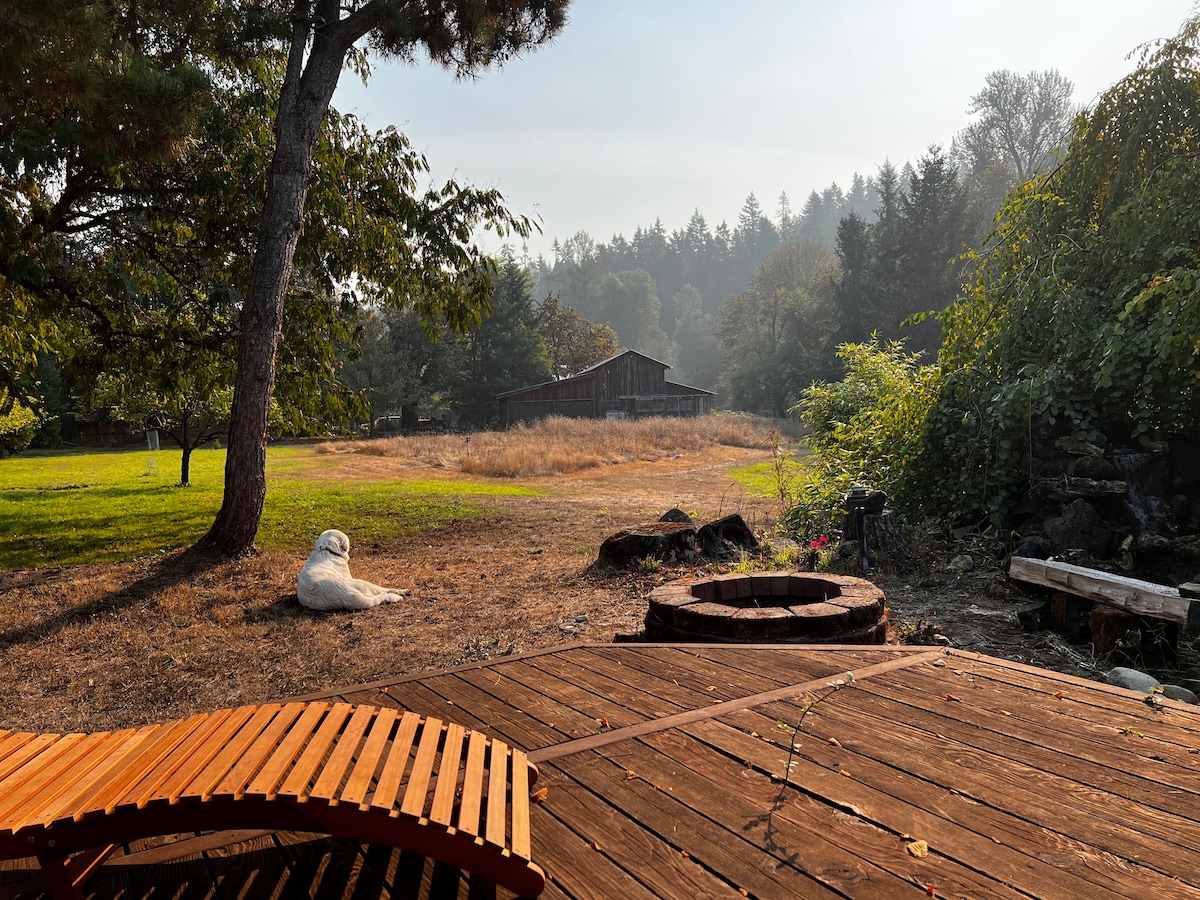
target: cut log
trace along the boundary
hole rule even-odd
[[[1018,557],[1012,557],[1009,574],[1014,579],[1049,587],[1137,614],[1168,620],[1186,626],[1200,625],[1200,602],[1181,597],[1178,589],[1051,560],[1041,560]]]

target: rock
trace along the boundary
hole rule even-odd
[[[1095,480],[1106,480],[1115,479],[1119,473],[1116,466],[1101,456],[1086,456],[1077,460],[1071,470],[1071,474],[1079,478]]]
[[[975,560],[969,554],[960,554],[952,559],[949,563],[947,568],[957,575],[962,575],[974,569],[975,567]]]
[[[1068,436],[1063,436],[1054,441],[1054,446],[1060,450],[1073,456],[1094,457],[1099,457],[1103,455],[1102,448],[1085,440]]]
[[[1095,559],[1106,559],[1110,555],[1114,537],[1113,531],[1086,500],[1079,499],[1067,505],[1060,516],[1045,521],[1044,531],[1058,550],[1079,549]]]
[[[683,523],[662,522],[641,525],[615,533],[601,544],[598,555],[598,563],[620,568],[630,567],[649,557],[667,562],[686,561],[691,562],[695,559],[696,533],[694,526]]]
[[[1176,538],[1172,541],[1171,546],[1172,551],[1177,555],[1192,560],[1200,559],[1200,536],[1193,535]]]
[[[1116,480],[1102,480],[1067,476],[1062,478],[1051,481],[1048,486],[1048,490],[1051,496],[1063,498],[1100,497],[1114,497],[1127,495],[1129,490],[1127,482]]]
[[[734,514],[714,521],[703,526],[696,532],[696,544],[700,554],[711,559],[726,559],[732,557],[739,551],[758,551],[759,542],[740,515]]]
[[[1040,536],[1030,536],[1023,539],[1012,555],[1026,558],[1047,559],[1052,555],[1053,549],[1050,543]]]
[[[1158,680],[1147,674],[1134,669],[1123,667],[1115,667],[1104,677],[1107,684],[1143,693],[1149,693],[1162,685]]]
[[[1162,696],[1195,705],[1200,703],[1200,698],[1197,694],[1185,687],[1173,684],[1164,684],[1162,687]]]
[[[659,521],[664,522],[683,523],[681,524],[695,525],[694,521],[691,516],[682,510],[676,507],[663,514]]]

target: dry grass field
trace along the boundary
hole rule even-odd
[[[645,595],[659,582],[691,572],[595,572],[592,566],[602,539],[623,527],[655,519],[675,505],[704,520],[739,511],[756,531],[767,530],[778,511],[770,497],[743,487],[730,471],[771,459],[772,433],[745,420],[732,419],[734,436],[721,435],[717,417],[676,429],[651,423],[645,432],[618,422],[563,438],[521,430],[509,448],[490,435],[423,437],[327,445],[321,449],[336,461],[288,475],[313,479],[314,488],[351,480],[496,479],[537,489],[537,494],[473,497],[486,511],[392,538],[352,542],[351,567],[356,576],[413,590],[406,602],[357,613],[317,614],[298,606],[294,583],[308,549],[267,550],[249,559],[211,561],[178,551],[125,562],[0,571],[0,728],[63,731],[129,726],[243,702],[259,702],[581,639],[602,640],[637,629],[645,613]],[[557,448],[574,442],[578,462],[562,462]],[[310,523],[314,533],[333,523]]]

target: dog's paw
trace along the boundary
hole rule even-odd
[[[410,595],[411,592],[407,589],[389,589],[385,597],[385,602],[392,603],[398,602],[402,599]]]

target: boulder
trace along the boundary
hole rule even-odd
[[[1116,466],[1101,456],[1086,456],[1077,460],[1072,467],[1071,474],[1079,478],[1088,479],[1099,481],[1114,480],[1118,478],[1119,472]]]
[[[1193,691],[1181,686],[1172,684],[1166,684],[1162,686],[1162,695],[1167,698],[1177,700],[1195,705],[1200,703],[1200,698]]]
[[[1156,678],[1137,670],[1124,667],[1115,667],[1104,677],[1107,684],[1143,693],[1149,693],[1162,685]]]
[[[695,526],[685,523],[662,522],[641,525],[617,532],[605,540],[599,548],[598,563],[620,568],[630,567],[647,558],[668,562],[691,562],[695,560],[696,532]]]
[[[1113,529],[1103,521],[1089,502],[1079,499],[1067,505],[1060,516],[1045,521],[1044,530],[1057,550],[1078,549],[1096,559],[1107,559],[1113,548]]]

